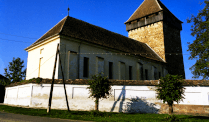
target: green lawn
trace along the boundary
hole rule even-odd
[[[0,111],[2,111],[12,113],[22,114],[26,115],[39,116],[45,117],[58,118],[76,120],[96,121],[99,122],[159,122],[163,121],[165,122],[169,120],[167,119],[166,118],[170,115],[164,114],[129,114],[121,113],[105,112],[101,112],[97,113],[93,111],[89,112],[90,111],[73,111],[67,112],[67,110],[51,110],[51,111],[48,115],[46,109],[34,109],[30,108],[14,107],[9,106],[5,105],[0,105]],[[177,119],[181,121],[182,122],[207,122],[205,121],[209,122],[209,117],[199,116],[179,115],[175,115]]]

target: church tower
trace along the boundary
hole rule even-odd
[[[167,62],[166,69],[167,69],[169,74],[176,75],[182,75],[185,80],[185,75],[183,59],[181,41],[180,32],[182,29],[182,22],[170,12],[160,0],[144,0],[143,2],[125,23],[129,38],[131,38],[147,44],[163,59]]]

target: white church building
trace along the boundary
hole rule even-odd
[[[59,43],[60,55],[58,58],[56,66],[55,79],[62,79],[61,65],[59,63],[59,58],[61,59],[64,78],[66,81],[66,93],[69,102],[70,110],[80,110],[85,111],[94,110],[95,106],[94,99],[89,98],[89,90],[85,89],[89,86],[87,82],[92,76],[101,72],[111,80],[111,96],[106,99],[100,99],[99,106],[99,111],[114,112],[149,113],[168,113],[168,106],[157,98],[156,86],[159,82],[159,78],[166,75],[168,73],[174,75],[182,75],[185,79],[180,33],[182,29],[182,22],[177,18],[158,0],[145,0],[125,23],[128,33],[128,37],[115,33],[69,16],[65,17],[35,42],[30,46],[25,49],[28,53],[26,80],[38,77],[44,78],[42,84],[34,83],[29,83],[10,87],[6,87],[4,104],[26,106],[37,108],[47,108],[49,99],[50,89],[55,61],[57,46]],[[174,102],[173,109],[175,113],[190,113],[209,114],[209,93],[208,91],[209,85],[208,81],[200,80],[185,80],[184,86],[185,88],[185,98],[179,103]],[[55,80],[52,101],[52,109],[66,109],[67,107],[63,82],[60,80]]]
[[[25,49],[28,53],[27,65],[26,80],[36,77],[47,78],[51,79],[53,71],[57,46],[59,42],[60,56],[58,59],[55,75],[55,79],[61,79],[62,75],[59,60],[61,58],[64,75],[64,79],[91,79],[91,76],[103,72],[104,76],[108,76],[109,79],[128,80],[154,80],[158,79],[162,76],[164,76],[168,73],[174,74],[172,69],[182,67],[181,65],[173,67],[171,65],[173,60],[177,61],[178,57],[173,56],[171,57],[166,56],[166,52],[169,52],[170,48],[167,43],[171,39],[169,39],[165,30],[169,27],[175,31],[176,29],[179,33],[178,37],[180,37],[181,21],[176,18],[159,0],[145,0],[129,19],[126,23],[126,29],[129,33],[129,37],[124,36],[86,22],[69,16],[67,16],[59,22],[34,43]],[[176,23],[173,25],[169,23],[165,16],[172,18]],[[180,40],[180,47],[178,44],[178,49],[182,52]],[[143,33],[148,31],[149,35],[143,35]],[[149,6],[156,9],[145,9]],[[180,57],[182,64],[183,62],[183,57]],[[173,43],[179,42],[179,38]],[[183,68],[183,77],[184,75],[184,66]],[[155,48],[153,45],[154,42]]]

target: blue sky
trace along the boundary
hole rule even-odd
[[[144,0],[96,0],[98,1],[90,0],[49,0],[0,0],[0,62],[0,74],[4,75],[4,68],[8,67],[14,56],[15,58],[20,57],[24,62],[25,69],[27,65],[27,58],[28,54],[24,49],[29,46],[44,34],[61,20],[68,14],[67,9],[69,4],[70,10],[70,16],[87,22],[92,24],[120,34],[126,36],[128,36],[124,22],[126,22],[133,13],[139,6]],[[183,22],[182,26],[181,37],[184,61],[184,66],[186,75],[186,79],[193,79],[191,71],[189,68],[197,61],[193,60],[188,60],[189,57],[188,46],[187,42],[193,42],[195,38],[191,36],[191,24],[186,23],[186,19],[191,17],[192,14],[197,15],[198,11],[204,8],[205,4],[200,5],[199,3],[203,2],[205,0],[161,0],[162,3],[178,18]]]

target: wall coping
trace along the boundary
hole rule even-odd
[[[110,79],[109,82],[110,80],[110,85],[122,85],[139,86],[157,86],[159,82],[159,80],[114,80]],[[188,80],[184,79],[183,87],[184,86],[209,86],[209,80]],[[73,79],[67,79],[69,80],[65,80],[65,84],[69,84],[84,85],[88,85],[88,81],[92,79],[77,79],[71,80]],[[5,87],[9,87],[21,85],[31,83],[36,83],[36,82],[34,79],[33,81],[20,83],[13,83]],[[52,83],[52,79],[42,79],[42,81],[38,84],[50,84]],[[54,84],[63,84],[62,79],[55,79],[54,82]]]

